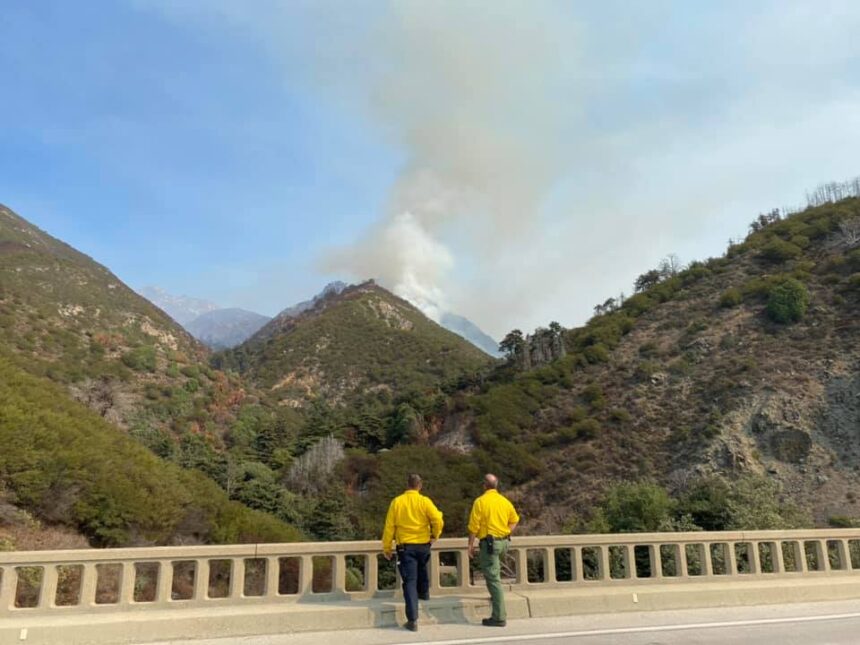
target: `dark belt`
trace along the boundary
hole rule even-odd
[[[488,536],[480,539],[480,541],[485,541],[489,538],[487,537],[492,537],[493,540],[506,540],[510,538],[510,534],[500,537],[492,536]]]

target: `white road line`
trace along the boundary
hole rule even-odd
[[[860,612],[850,613],[767,619],[755,619],[736,621],[697,623],[691,623],[676,625],[660,625],[640,627],[605,629],[578,631],[542,633],[543,634],[527,634],[507,636],[485,637],[432,641],[406,642],[391,645],[472,645],[484,643],[496,643],[535,640],[549,640],[553,639],[655,632],[700,629],[710,629],[726,627],[754,626],[761,625],[814,622],[860,618]]]

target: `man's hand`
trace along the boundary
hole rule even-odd
[[[392,559],[393,555],[393,553],[392,552],[388,552],[383,554],[385,559],[389,561]]]
[[[470,545],[468,549],[468,555],[469,559],[473,559],[474,558],[476,553],[476,549],[474,545]]]

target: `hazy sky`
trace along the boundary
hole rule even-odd
[[[571,326],[585,321],[595,303],[617,293],[670,252],[686,261],[720,254],[759,211],[802,203],[805,189],[860,173],[860,3],[845,1],[644,2],[436,1],[359,2],[199,0],[96,1],[5,0],[0,18],[0,201],[108,266],[133,287],[156,284],[172,291],[271,314],[318,291],[328,279],[374,277],[433,312],[433,304],[465,315],[497,337],[516,325],[526,330],[554,319]]]

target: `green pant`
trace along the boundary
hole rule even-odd
[[[483,574],[491,597],[492,609],[492,618],[502,621],[506,620],[506,612],[504,596],[501,580],[501,562],[509,546],[509,539],[500,540],[496,539],[494,543],[494,551],[492,555],[487,553],[487,541],[480,541],[479,565]]]

